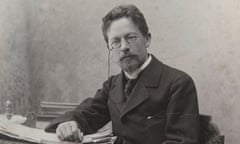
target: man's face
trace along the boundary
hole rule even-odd
[[[130,73],[137,69],[138,68],[143,64],[147,57],[147,48],[149,47],[150,43],[150,36],[146,37],[144,37],[137,27],[132,21],[131,19],[127,18],[124,17],[117,20],[113,21],[109,28],[107,32],[108,42],[108,47],[113,50],[112,51],[115,57],[115,58],[121,69],[125,71]]]

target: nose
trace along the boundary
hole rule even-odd
[[[130,50],[130,46],[128,42],[123,38],[121,41],[121,51],[126,52]]]

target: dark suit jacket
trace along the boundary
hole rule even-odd
[[[199,114],[196,90],[193,81],[190,76],[183,72],[170,67],[160,62],[153,56],[151,63],[142,72],[127,102],[124,101],[123,86],[123,73],[110,77],[103,85],[102,89],[98,90],[94,98],[89,98],[82,102],[74,111],[68,112],[59,118],[55,120],[47,127],[46,131],[54,131],[58,123],[70,120],[76,120],[78,123],[80,128],[85,134],[94,132],[95,131],[111,120],[113,127],[113,133],[119,137],[121,143],[126,144],[197,144],[199,135]]]

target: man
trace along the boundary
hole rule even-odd
[[[111,10],[103,19],[102,31],[109,50],[115,56],[122,71],[118,75],[112,76],[104,83],[102,88],[98,90],[96,94],[93,98],[89,98],[84,101],[74,110],[66,113],[62,116],[54,121],[47,127],[47,131],[55,131],[61,140],[78,139],[77,133],[79,130],[85,134],[93,133],[98,129],[111,120],[113,129],[113,134],[118,137],[118,143],[125,144],[198,144],[199,116],[196,89],[190,76],[183,72],[170,67],[162,63],[154,56],[147,51],[150,45],[151,37],[143,14],[133,5],[121,5]],[[129,82],[131,86],[129,91]]]

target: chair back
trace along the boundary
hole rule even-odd
[[[224,136],[220,134],[220,131],[216,124],[212,122],[212,117],[207,115],[200,115],[200,144],[224,144]]]

